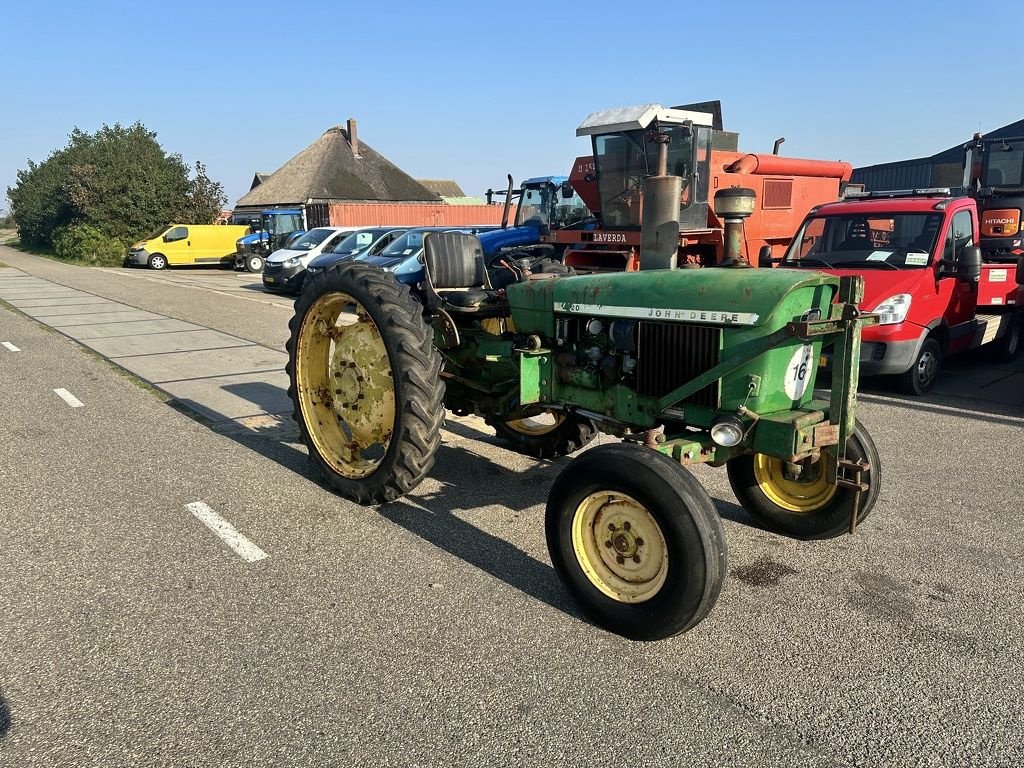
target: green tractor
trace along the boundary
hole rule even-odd
[[[288,369],[296,419],[312,459],[336,492],[361,504],[384,504],[412,491],[429,473],[438,449],[444,412],[482,415],[512,450],[548,459],[578,451],[600,431],[623,439],[591,448],[568,463],[551,488],[546,505],[546,539],[555,570],[587,616],[597,624],[632,639],[654,640],[689,630],[712,610],[726,574],[725,536],[712,499],[686,467],[697,462],[724,467],[741,505],[768,530],[805,539],[830,538],[851,530],[870,513],[879,493],[880,469],[876,448],[854,415],[861,327],[876,320],[857,311],[861,279],[802,271],[751,269],[737,256],[733,268],[678,269],[658,244],[658,232],[671,234],[671,219],[650,224],[645,216],[640,272],[578,276],[523,260],[486,264],[477,237],[455,232],[429,233],[425,239],[425,282],[411,290],[386,273],[356,262],[344,262],[310,279],[292,317]],[[815,377],[823,344],[834,348],[830,399],[815,398]]]

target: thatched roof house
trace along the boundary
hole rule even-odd
[[[465,193],[461,188],[456,181],[445,179],[419,179],[418,181],[432,192],[444,198],[448,197],[452,197],[456,198],[465,197]]]
[[[318,203],[343,202],[441,202],[441,197],[404,172],[368,145],[358,139],[355,120],[349,119],[346,129],[335,125],[238,200],[235,208],[286,206],[303,204],[310,201]]]

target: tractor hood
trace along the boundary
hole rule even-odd
[[[485,257],[492,256],[502,249],[538,244],[540,240],[540,227],[533,225],[520,226],[493,230],[480,233],[479,238]]]
[[[772,318],[777,310],[790,314],[795,306],[822,307],[832,301],[838,289],[839,277],[804,270],[704,268],[613,273],[524,282],[508,286],[507,293],[517,329],[553,335],[553,313],[573,315],[750,328],[789,322],[794,317]],[[792,295],[808,288],[813,296],[797,302],[787,301]]]

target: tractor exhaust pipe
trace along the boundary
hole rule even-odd
[[[682,191],[682,178],[668,175],[668,146],[671,137],[659,132],[650,137],[658,143],[657,175],[647,178],[644,182],[642,200],[640,269],[676,269],[678,260],[679,236],[679,214]]]
[[[503,212],[501,227],[503,229],[507,228],[508,224],[513,188],[513,178],[511,174],[507,174],[507,188]]]
[[[780,147],[785,141],[785,137],[780,137],[774,141],[773,149],[772,154],[778,156]]]

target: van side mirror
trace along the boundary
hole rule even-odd
[[[960,253],[956,267],[956,275],[958,280],[969,283],[975,283],[979,282],[981,274],[982,258],[981,251],[978,246],[966,246]]]
[[[574,195],[574,189],[569,181],[564,181],[561,185],[560,189],[562,198],[567,199],[571,199]]]
[[[772,259],[771,250],[771,246],[767,245],[763,245],[759,250],[758,261],[758,266],[762,268],[772,268],[777,262]]]

